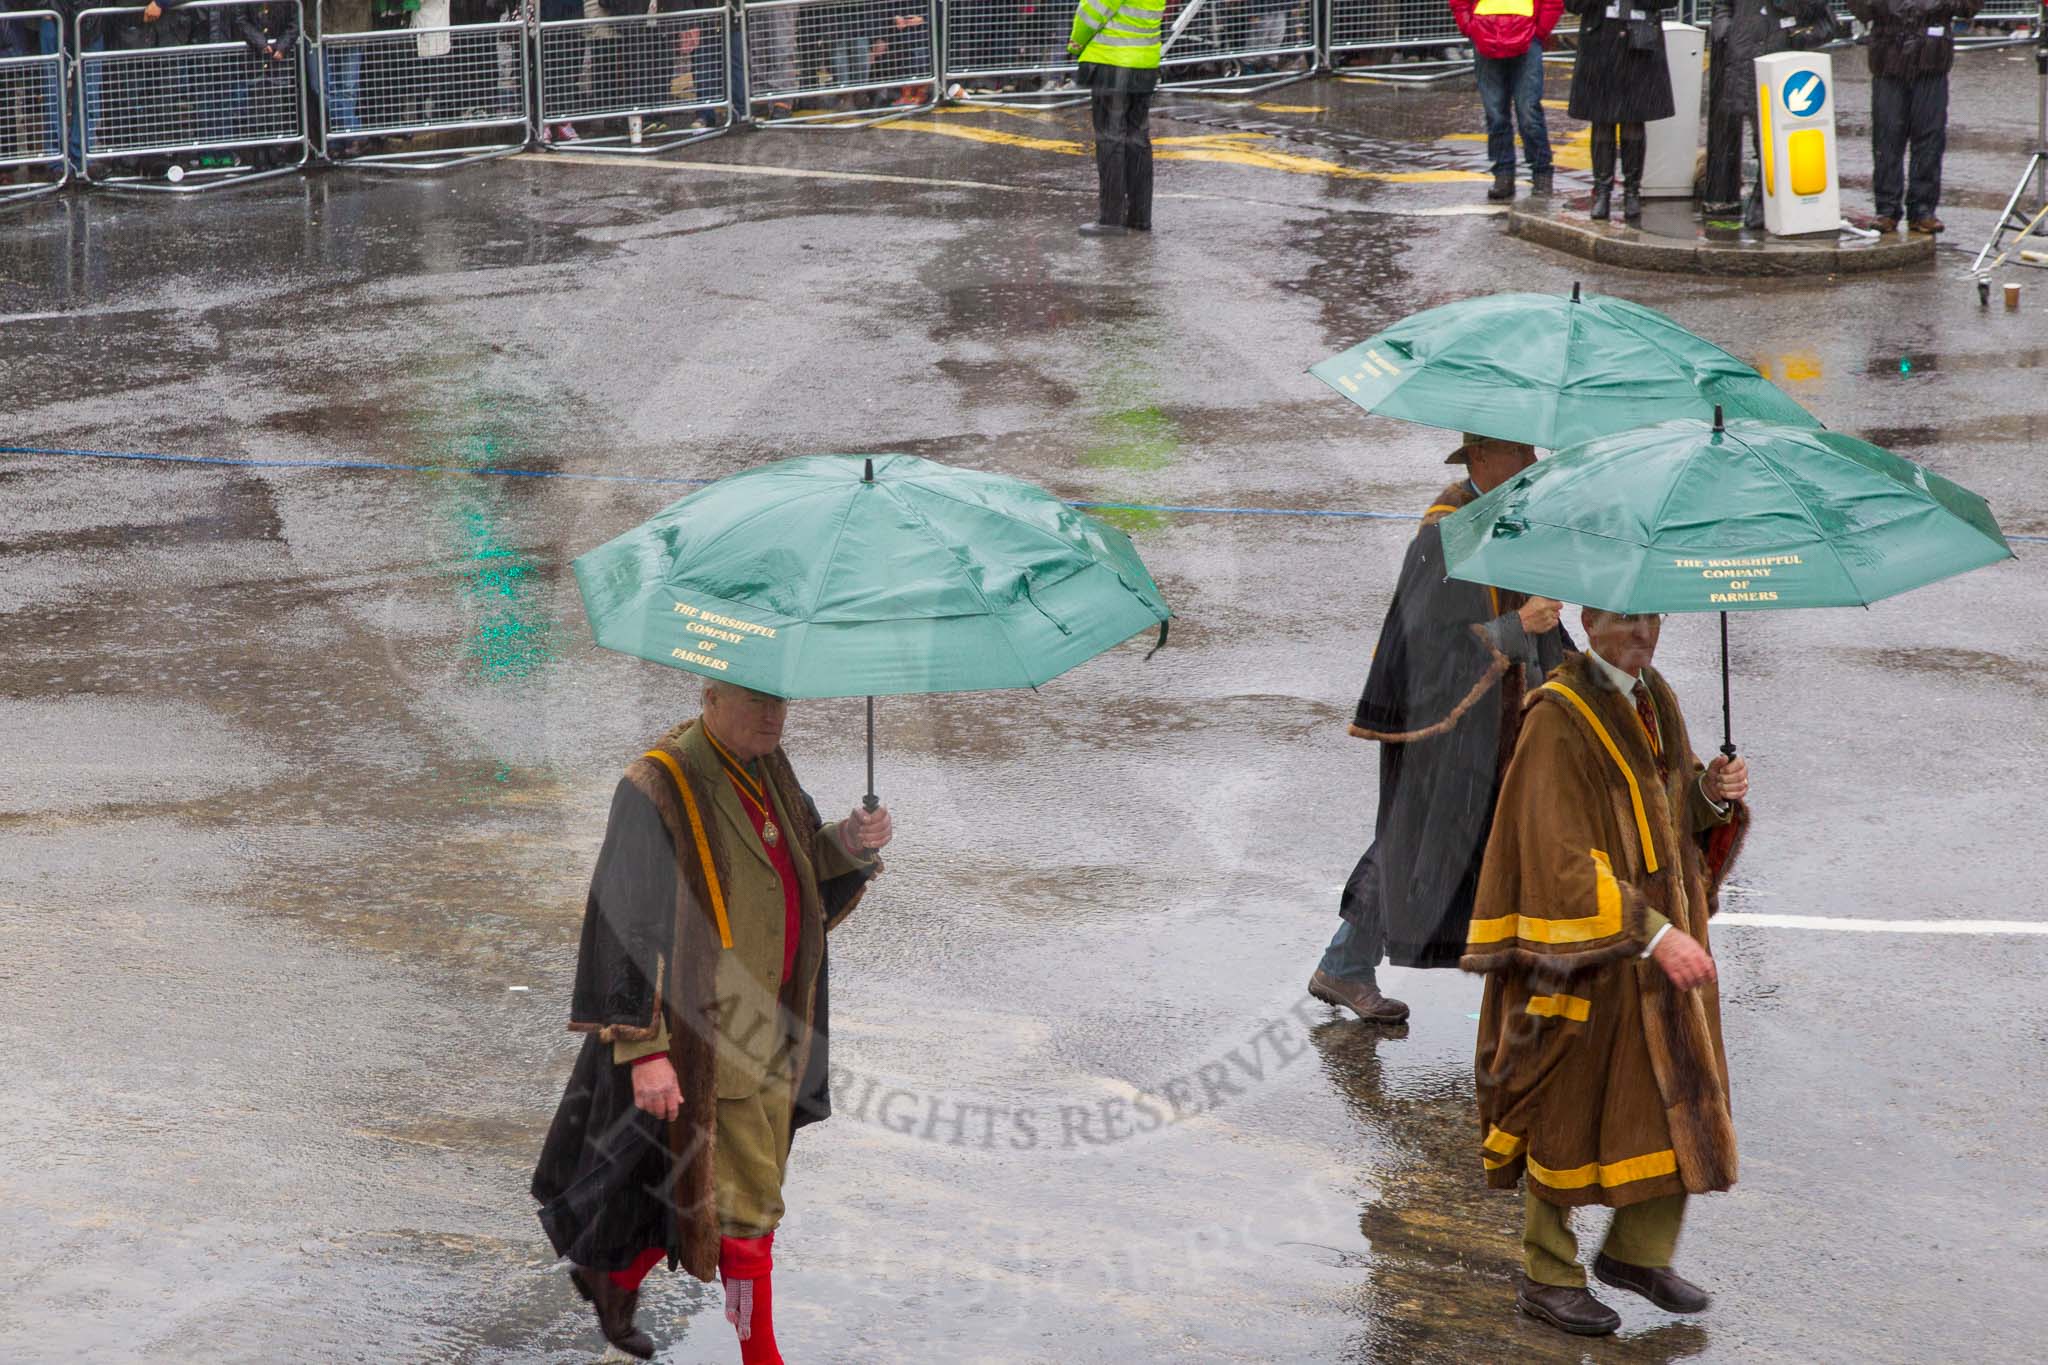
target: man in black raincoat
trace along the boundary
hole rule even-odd
[[[1824,0],[1717,0],[1709,29],[1710,83],[1704,206],[1709,213],[1729,213],[1741,206],[1747,228],[1762,228],[1764,220],[1761,186],[1752,181],[1746,201],[1742,197],[1744,148],[1760,160],[1758,133],[1758,95],[1753,60],[1782,51],[1818,49],[1840,36],[1842,27]]]
[[[628,768],[617,789],[586,907],[569,1027],[586,1036],[532,1178],[542,1226],[612,1346],[644,1360],[655,1344],[633,1321],[641,1279],[662,1259],[706,1281],[720,1277],[744,1365],[782,1365],[773,1336],[770,1270],[792,1132],[830,1113],[826,1055],[826,932],[853,910],[893,829],[887,809],[855,810],[843,821],[823,823],[781,749],[784,700],[712,681],[702,717],[672,732]]]
[[[1469,434],[1446,463],[1465,463],[1468,475],[1440,493],[1407,551],[1350,733],[1380,741],[1380,787],[1373,842],[1359,861],[1339,900],[1341,923],[1309,984],[1311,995],[1370,1020],[1395,1024],[1408,1017],[1408,1006],[1381,994],[1375,972],[1382,955],[1399,966],[1456,968],[1464,950],[1477,880],[1501,775],[1514,748],[1523,697],[1574,647],[1558,624],[1559,603],[1446,577],[1439,521],[1535,462],[1531,446]]]

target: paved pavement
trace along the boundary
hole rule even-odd
[[[1718,1298],[1693,1321],[1628,1301],[1617,1341],[1574,1344],[1511,1313],[1519,1202],[1480,1186],[1470,1092],[1476,980],[1390,970],[1415,1019],[1394,1034],[1340,1019],[1302,994],[1371,819],[1374,755],[1343,732],[1410,523],[1443,481],[1443,435],[1362,417],[1304,370],[1404,313],[1482,289],[1588,287],[1641,299],[1752,360],[1828,422],[1892,446],[1985,493],[2010,532],[2046,536],[2043,288],[2016,314],[1980,311],[1964,269],[2031,136],[2032,62],[2000,52],[1963,59],[1949,169],[1954,249],[1932,269],[1855,282],[1712,282],[1600,271],[1507,239],[1484,207],[1471,91],[1306,83],[1247,103],[1165,100],[1157,235],[1105,245],[1073,237],[1090,206],[1084,113],[940,112],[861,133],[756,133],[700,144],[675,164],[527,157],[431,178],[330,174],[190,200],[77,198],[10,211],[0,257],[0,358],[12,403],[0,465],[0,989],[1,1354],[11,1360],[579,1361],[596,1341],[533,1223],[524,1182],[574,1043],[561,1029],[580,898],[619,766],[693,705],[686,680],[591,647],[566,561],[710,477],[796,452],[899,449],[1031,477],[1130,528],[1181,619],[1156,659],[1134,643],[1041,691],[885,702],[881,783],[902,833],[887,881],[834,940],[841,1117],[798,1139],[777,1296],[793,1361],[2027,1360],[2048,1278],[2039,1097],[2048,1086],[2048,939],[1972,923],[2042,920],[2039,799],[2048,728],[2040,553],[1864,611],[1742,618],[1735,634],[1737,736],[1756,769],[1758,823],[1719,947],[1743,1183],[1695,1206],[1681,1260]],[[859,711],[823,701],[796,712],[792,750],[828,810],[861,790]],[[645,1312],[675,1363],[732,1359],[729,1332],[701,1287],[660,1275]],[[1675,621],[1660,656],[1704,732],[1715,720],[1710,626]],[[1859,74],[1843,70],[1848,195],[1866,174]],[[1926,923],[1910,932],[1816,929],[1815,916]]]

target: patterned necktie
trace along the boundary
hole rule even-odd
[[[1632,692],[1638,717],[1648,738],[1655,758],[1661,771],[1664,767],[1664,757],[1655,710],[1647,685],[1639,679]]]

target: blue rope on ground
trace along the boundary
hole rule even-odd
[[[706,486],[714,480],[698,477],[598,474],[499,467],[430,466],[354,460],[295,460],[183,455],[158,452],[120,452],[83,449],[0,446],[0,455],[66,457],[236,467],[354,471],[544,479],[678,486]],[[1144,504],[1118,502],[1072,501],[1069,505],[1079,509],[1198,515],[1294,517],[1390,521],[1417,521],[1421,514],[1366,510],[1244,507]],[[2009,542],[2048,543],[2048,535],[2008,534]]]

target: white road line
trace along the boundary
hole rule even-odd
[[[2000,935],[2048,935],[2048,922],[2000,920],[1890,920],[1863,918],[1735,912],[1723,912],[1712,919],[1715,928],[1730,925],[1753,927],[1868,932]]]

